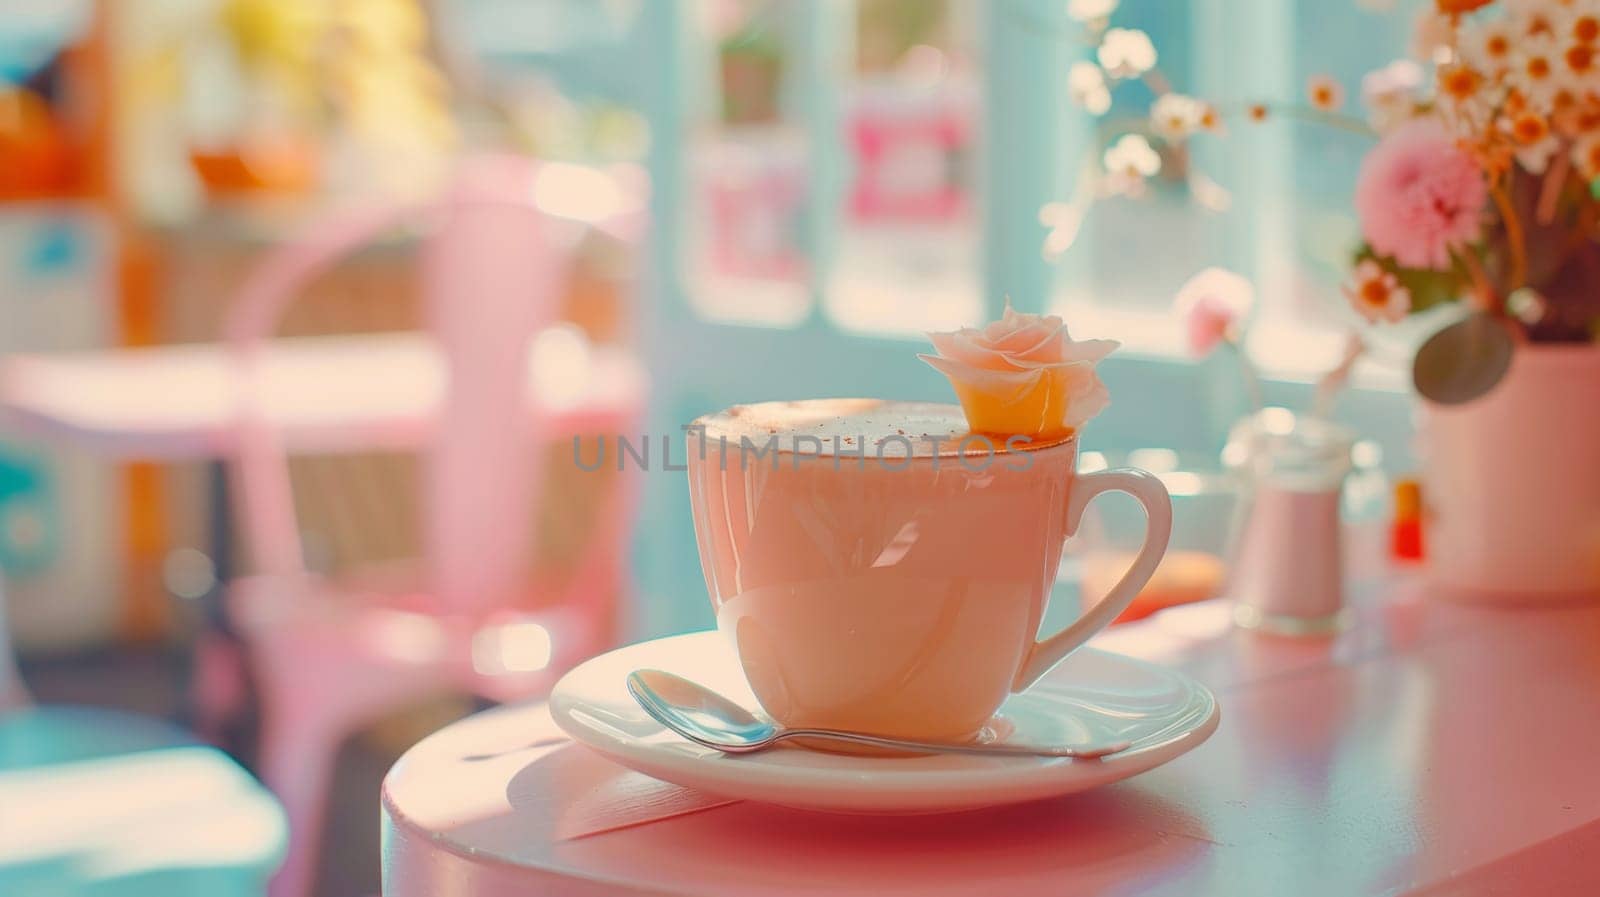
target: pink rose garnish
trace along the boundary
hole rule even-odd
[[[1237,325],[1248,313],[1254,301],[1254,288],[1247,279],[1231,271],[1214,267],[1203,270],[1192,277],[1180,288],[1175,301],[1176,310],[1183,320],[1189,351],[1197,357],[1208,356],[1221,342],[1237,340]]]
[[[1451,252],[1476,240],[1481,234],[1487,187],[1482,171],[1439,122],[1420,118],[1396,129],[1364,158],[1356,186],[1355,203],[1364,236],[1377,253],[1393,257],[1403,267],[1443,270],[1451,265]]]
[[[959,397],[970,428],[977,433],[1060,437],[1079,427],[1110,404],[1108,393],[1094,366],[1120,344],[1112,340],[1072,340],[1061,317],[1014,312],[1008,303],[1002,319],[980,329],[966,328],[951,332],[927,334],[938,354],[918,356],[948,378]]]

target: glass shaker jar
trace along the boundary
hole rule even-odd
[[[1299,416],[1284,408],[1266,408],[1241,420],[1231,429],[1222,460],[1240,479],[1241,493],[1233,528],[1229,578],[1225,593],[1234,598],[1234,621],[1241,627],[1288,635],[1311,635],[1338,631],[1346,622],[1341,521],[1341,488],[1352,466],[1353,432],[1329,421]]]

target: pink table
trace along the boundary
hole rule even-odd
[[[212,459],[232,451],[242,390],[225,347],[217,344],[182,344],[151,348],[14,356],[0,361],[0,414],[7,425],[34,437],[68,442],[127,459]],[[414,447],[430,428],[446,384],[442,355],[429,337],[407,333],[287,338],[270,342],[251,387],[289,451],[337,451],[343,448]],[[626,352],[587,345],[558,330],[536,339],[528,361],[529,408],[544,412],[551,433],[585,432],[597,426],[611,433],[619,423],[631,421],[643,406],[646,379],[641,367]]]
[[[418,895],[603,894],[945,894],[1402,895],[1591,895],[1600,893],[1600,607],[1512,612],[1429,603],[1401,584],[1338,639],[1296,641],[1232,630],[1220,602],[1178,608],[1102,635],[1096,645],[1180,667],[1215,689],[1222,704],[1222,725],[1207,745],[1165,767],[1098,791],[1051,801],[945,817],[883,818],[830,816],[710,798],[627,771],[564,739],[541,703],[497,709],[452,725],[417,744],[392,770],[383,786],[385,895]]]

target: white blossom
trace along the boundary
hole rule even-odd
[[[1102,115],[1109,110],[1111,102],[1110,93],[1102,70],[1092,62],[1080,61],[1074,63],[1069,70],[1067,80],[1068,95],[1071,101],[1096,116]]]
[[[1145,73],[1155,66],[1157,59],[1156,49],[1146,33],[1136,29],[1112,28],[1105,33],[1097,52],[1099,63],[1111,77],[1121,79],[1136,77]]]
[[[1157,98],[1150,108],[1151,126],[1160,135],[1170,141],[1177,141],[1186,138],[1198,127],[1204,107],[1199,101],[1189,96],[1177,93],[1166,93]]]
[[[1080,22],[1104,21],[1117,9],[1120,0],[1067,0],[1066,10],[1069,17]]]

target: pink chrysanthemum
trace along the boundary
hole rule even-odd
[[[1487,188],[1482,172],[1440,123],[1424,118],[1401,127],[1384,139],[1363,161],[1356,188],[1355,201],[1364,236],[1376,252],[1394,257],[1402,266],[1443,270],[1451,264],[1450,252],[1474,241],[1481,233]]]

